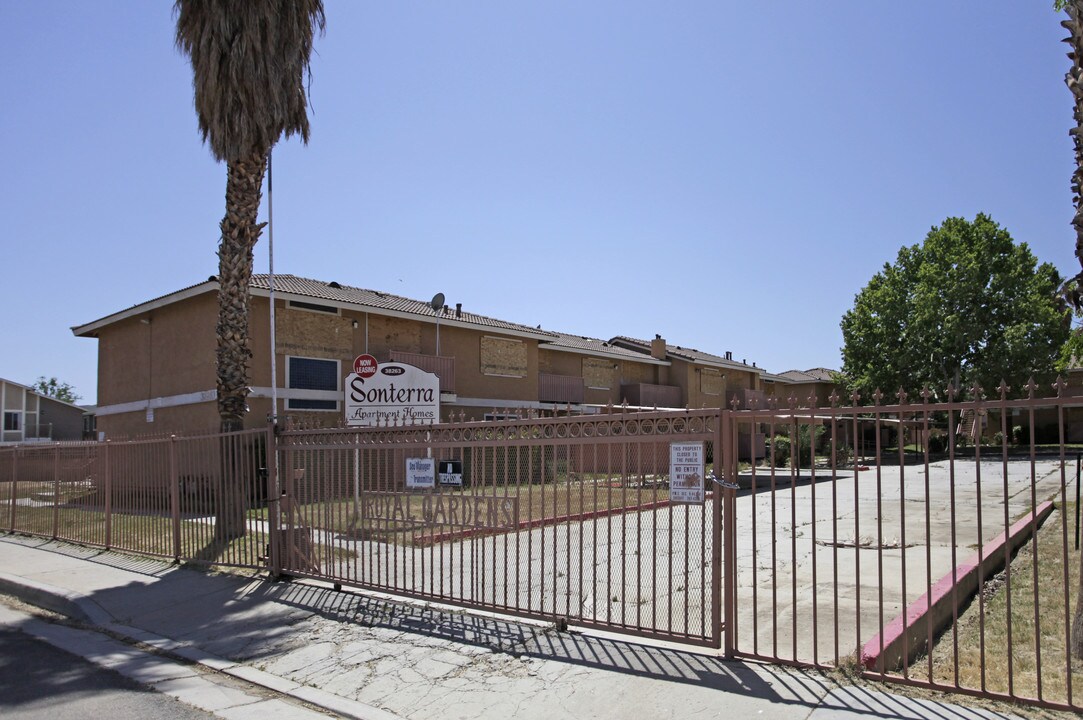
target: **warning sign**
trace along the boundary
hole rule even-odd
[[[703,503],[705,499],[704,483],[705,471],[705,447],[702,441],[692,443],[671,443],[670,450],[670,501],[676,503]]]

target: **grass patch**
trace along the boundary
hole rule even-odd
[[[1079,704],[1083,696],[1083,663],[1070,659],[1066,643],[1066,627],[1070,628],[1078,588],[1080,553],[1074,549],[1074,502],[1050,516],[1038,533],[1036,563],[1033,540],[1023,546],[1010,565],[1010,573],[1005,571],[986,581],[981,602],[976,597],[961,615],[955,631],[948,629],[939,639],[933,648],[933,681],[944,684],[955,685],[955,633],[958,638],[958,684],[964,687],[1061,703],[1068,702],[1067,686],[1070,672],[1074,704]],[[925,675],[928,659],[922,658],[912,665],[911,674]],[[1062,551],[1062,518],[1067,518],[1068,548],[1067,558]],[[1039,661],[1041,672],[1040,687],[1038,677]]]
[[[16,506],[14,531],[38,536],[51,537],[80,544],[172,559],[176,551],[173,521],[168,513],[145,513],[137,514],[113,512],[107,525],[104,509],[73,506],[43,507]],[[185,517],[180,522],[179,555],[182,560],[203,563],[259,568],[263,566],[269,540],[265,532],[250,529],[244,536],[223,543],[214,538],[214,522],[205,517]],[[331,561],[345,561],[355,558],[357,553],[339,547],[315,545],[314,550],[318,557]],[[10,516],[6,515],[0,519],[0,528],[11,529]]]

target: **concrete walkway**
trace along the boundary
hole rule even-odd
[[[299,717],[312,712],[295,703],[302,702],[338,717],[381,719],[396,718],[517,718],[553,720],[592,718],[761,718],[839,720],[859,717],[972,719],[1020,717],[956,704],[917,700],[856,687],[839,687],[820,674],[725,660],[716,655],[660,644],[647,645],[616,637],[557,631],[549,626],[512,621],[334,589],[318,582],[271,583],[261,579],[196,571],[153,560],[19,536],[0,536],[0,591],[71,618],[77,629],[2,610],[0,620],[105,665],[145,667],[137,644],[159,651],[144,662],[175,664],[174,671],[159,668],[134,677],[222,717]],[[217,675],[255,684],[267,692],[214,689],[208,685]]]

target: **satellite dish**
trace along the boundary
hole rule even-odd
[[[432,299],[430,305],[434,311],[438,311],[444,306],[445,302],[445,297],[443,293],[437,293]]]

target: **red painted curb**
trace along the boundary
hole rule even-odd
[[[918,653],[926,650],[928,636],[927,619],[932,616],[933,639],[953,621],[952,604],[954,598],[961,606],[978,592],[979,558],[984,558],[986,579],[1002,570],[1005,564],[1004,547],[1009,546],[1009,556],[1025,543],[1051,513],[1054,507],[1052,501],[1046,501],[984,546],[980,555],[976,553],[943,577],[933,585],[929,593],[924,594],[912,603],[863,646],[861,662],[865,668],[878,672],[885,672],[903,667],[904,652],[908,663],[912,663]],[[956,585],[962,586],[961,590],[953,594]]]

